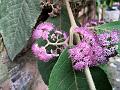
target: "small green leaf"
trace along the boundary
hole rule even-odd
[[[64,31],[69,32],[70,26],[71,25],[68,14],[66,7],[67,6],[63,6],[61,10],[61,21],[60,26],[61,24],[61,29]]]
[[[52,0],[54,4],[55,3],[59,1],[60,0]]]
[[[105,71],[103,72],[107,72],[107,69],[108,65],[106,64],[102,64],[98,66],[103,70]]]
[[[36,43],[40,46],[45,46],[47,43],[47,41],[42,39],[43,38],[40,38],[36,40]]]
[[[49,83],[49,90],[90,90],[87,82],[85,74],[81,71],[82,72],[78,71],[75,71],[72,67],[71,61],[68,54],[68,50],[66,49],[65,49],[59,58],[57,62],[53,68],[53,69],[50,76]],[[108,80],[106,75],[103,70],[102,70],[98,67],[94,67],[90,68],[90,70],[92,74],[93,79],[95,83],[97,90],[112,90],[112,88]]]
[[[46,85],[47,84],[48,85],[50,74],[52,70],[52,69],[55,64],[57,60],[57,58],[54,58],[54,59],[48,62],[43,62],[39,60],[38,60],[37,64],[38,62],[38,69],[42,77],[42,78]]]
[[[70,22],[69,18],[66,7],[65,5],[60,6],[62,7],[61,10],[61,12],[59,16],[51,18],[48,19],[49,22],[51,22],[59,28],[64,31],[69,32],[70,26]]]
[[[120,21],[114,21],[116,22],[112,22],[100,25],[96,26],[95,29],[96,29],[98,34],[102,33],[106,31],[112,30],[116,29],[114,30],[120,30]]]
[[[117,51],[120,56],[120,43],[118,43],[118,47]]]

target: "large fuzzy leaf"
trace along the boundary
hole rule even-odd
[[[11,60],[13,60],[16,55],[22,50],[25,45],[26,45],[27,41],[31,35],[32,27],[33,27],[40,12],[41,11],[38,11],[39,6],[38,5],[40,0],[0,0],[2,1],[2,5],[0,10],[2,10],[0,23],[1,31],[3,37],[4,43],[6,47],[8,54]]]
[[[88,86],[88,84],[84,73],[79,71],[75,71],[72,67],[71,61],[68,54],[68,50],[66,48],[66,51],[65,49],[59,58],[57,62],[53,68],[53,69],[50,76],[49,83],[49,90],[90,90]],[[97,90],[112,90],[112,88],[108,80],[106,75],[103,70],[97,67],[92,67],[94,68],[90,68],[90,70],[92,74],[93,79],[95,83]]]

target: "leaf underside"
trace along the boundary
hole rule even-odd
[[[23,48],[27,43],[27,39],[28,41],[31,35],[31,32],[33,27],[40,12],[39,10],[38,12],[39,5],[38,7],[39,3],[39,0],[1,0],[1,4],[2,4],[0,8],[0,31],[2,35],[4,42],[6,48],[9,56],[12,61],[15,57]]]

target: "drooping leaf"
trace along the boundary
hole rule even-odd
[[[70,26],[70,22],[69,18],[66,7],[67,6],[63,5],[61,7],[61,12],[59,16],[49,18],[48,21],[51,22],[59,28],[64,31],[69,32]]]
[[[71,60],[70,60],[67,49],[66,50],[65,49],[61,55],[53,68],[53,69],[50,76],[49,83],[49,90],[90,90],[87,82],[86,77],[84,73],[85,72],[75,71],[72,67]],[[90,68],[90,70],[92,74],[93,79],[95,83],[97,90],[112,90],[112,88],[108,80],[106,75],[103,70],[102,70],[98,67],[94,67]]]
[[[38,69],[41,75],[43,80],[45,83],[46,84],[48,85],[50,74],[52,70],[52,69],[55,64],[57,60],[57,58],[54,58],[54,59],[48,62],[44,62],[40,61],[36,62],[38,63]]]
[[[3,17],[0,20],[0,26],[2,31],[1,31],[4,42],[5,45],[9,56],[12,61],[16,55],[20,52],[27,43],[27,39],[28,41],[31,35],[31,32],[33,27],[40,12],[41,11],[38,11],[39,6],[38,5],[40,0],[2,0],[3,4],[1,7],[2,12],[1,16]]]
[[[116,29],[114,30],[120,30],[120,21],[114,21],[116,22],[112,22],[100,25],[96,26],[95,29],[96,29],[98,34],[102,33],[106,31],[112,30]]]

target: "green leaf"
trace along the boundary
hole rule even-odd
[[[38,63],[38,69],[41,75],[43,80],[45,83],[46,84],[48,85],[50,74],[52,70],[52,69],[55,64],[57,60],[57,58],[54,58],[54,59],[48,62],[43,62],[39,60],[37,63]]]
[[[5,45],[9,56],[12,61],[16,55],[20,52],[27,43],[27,39],[28,41],[31,35],[31,32],[33,27],[40,12],[39,10],[38,12],[39,5],[38,7],[39,1],[40,0],[2,0],[3,4],[2,2],[3,5],[2,5],[0,10],[2,10],[1,16],[2,18],[0,20],[0,27],[2,31],[1,32],[4,42]]]
[[[99,90],[112,90],[112,86],[111,86],[106,74],[103,70],[98,67],[94,67],[90,68],[90,70],[94,81],[95,83],[96,89]],[[103,85],[104,82],[104,87]]]
[[[42,39],[43,38],[40,38],[36,40],[35,43],[36,43],[40,46],[45,46],[47,43],[47,41]]]
[[[70,27],[71,25],[68,14],[66,7],[67,6],[62,6],[61,13],[61,21],[60,26],[61,24],[61,29],[67,32],[69,32]]]
[[[0,52],[0,84],[1,84],[6,80],[8,79],[8,69],[7,64],[5,64],[3,63],[3,59],[5,59],[5,51],[1,51],[3,52]]]
[[[108,64],[101,64],[103,65],[99,65],[99,69],[100,67],[107,75],[109,82],[111,79],[112,75],[110,71],[109,66]]]
[[[82,72],[78,71],[75,71],[72,67],[71,61],[68,54],[68,50],[66,49],[65,49],[59,58],[57,62],[53,68],[53,69],[50,76],[49,83],[49,90],[90,90],[88,86],[88,85],[85,74],[81,71]],[[112,90],[112,88],[108,80],[106,75],[103,70],[102,70],[98,67],[94,67],[90,68],[90,70],[92,74],[93,79],[95,83],[97,90]],[[103,84],[104,82],[104,86]]]
[[[62,7],[61,10],[61,12],[59,16],[49,18],[48,21],[51,22],[59,28],[64,31],[69,32],[70,26],[70,22],[69,18],[66,7],[65,5],[60,6]]]
[[[98,66],[103,70],[105,71],[103,72],[107,72],[108,65],[106,64],[102,64]]]
[[[0,0],[0,20],[1,18],[6,16],[8,12],[7,8],[8,6],[7,0]]]
[[[55,3],[59,1],[60,0],[52,0],[54,4]]]
[[[95,29],[96,29],[98,34],[102,33],[106,31],[113,30],[113,29],[120,30],[120,21],[114,21],[116,22],[112,22],[100,25],[96,26]]]
[[[117,51],[120,56],[120,43],[116,44],[118,45],[118,47]]]

